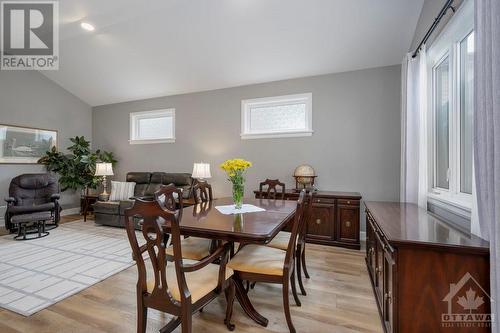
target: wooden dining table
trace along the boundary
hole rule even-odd
[[[226,215],[219,212],[215,207],[233,204],[232,198],[222,198],[183,208],[180,220],[180,231],[182,235],[200,237],[209,239],[226,241],[231,243],[250,244],[267,244],[293,219],[297,205],[295,201],[265,199],[244,198],[244,204],[250,204],[265,209],[265,211]],[[256,322],[263,326],[267,326],[269,320],[255,310],[241,281],[236,280],[236,296],[245,313]],[[168,225],[164,225],[164,232],[170,232]]]

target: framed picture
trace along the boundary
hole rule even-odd
[[[36,164],[39,159],[49,150],[53,147],[57,147],[57,131],[44,129],[23,127],[0,124],[0,164]]]

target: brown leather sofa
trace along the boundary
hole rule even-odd
[[[191,196],[193,181],[190,173],[175,173],[153,172],[129,172],[126,177],[127,182],[136,182],[134,193],[134,197],[153,197],[154,193],[163,185],[173,184],[177,187],[183,189],[183,199],[189,199]],[[125,219],[124,214],[125,210],[133,205],[133,197],[129,200],[117,201],[99,201],[93,205],[95,216],[95,222],[98,224],[111,226],[124,227],[125,223]]]

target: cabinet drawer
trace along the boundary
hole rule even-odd
[[[345,199],[338,199],[337,202],[337,204],[342,205],[347,205],[358,206],[360,205],[360,201],[359,200]]]
[[[313,202],[316,203],[325,204],[329,204],[334,205],[335,203],[335,199],[327,198],[314,198]]]

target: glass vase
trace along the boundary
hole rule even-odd
[[[240,183],[233,183],[232,191],[233,197],[233,201],[236,209],[242,209],[244,190],[244,183],[242,182]]]

